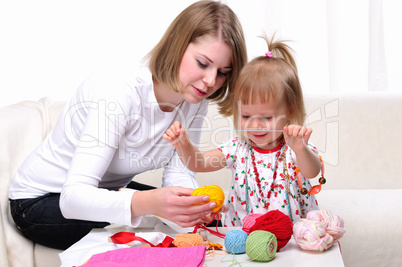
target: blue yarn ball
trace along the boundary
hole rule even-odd
[[[246,252],[246,244],[247,238],[248,236],[246,232],[242,230],[230,230],[225,236],[224,241],[225,247],[228,252],[232,254],[241,254]]]

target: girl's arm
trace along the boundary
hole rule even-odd
[[[208,151],[202,152],[196,147],[193,145],[189,139],[187,131],[184,130],[180,122],[176,121],[166,132],[163,136],[163,138],[170,142],[175,148],[181,160],[191,171],[198,172],[206,172],[215,171],[221,169],[226,166],[226,161],[224,156],[222,152],[218,149],[213,149]]]
[[[321,163],[318,157],[308,146],[308,141],[312,133],[312,128],[302,127],[298,125],[290,125],[285,127],[284,128],[284,134],[285,140],[289,147],[295,152],[297,159],[298,166],[302,175],[307,178],[315,178],[319,174],[320,170]]]

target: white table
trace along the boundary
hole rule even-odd
[[[232,262],[233,258],[243,266],[263,266],[282,267],[286,266],[305,267],[323,266],[328,267],[344,267],[339,245],[340,244],[336,243],[328,250],[323,252],[314,252],[302,250],[295,242],[293,237],[287,245],[277,252],[273,260],[269,262],[260,262],[250,261],[249,257],[245,254],[229,255],[224,251],[217,251],[213,257],[206,257],[204,265],[208,267],[221,266],[229,266]],[[170,227],[164,224],[160,223],[151,228],[138,228],[136,229],[119,227],[93,230],[81,240],[59,255],[62,263],[62,267],[69,267],[75,265],[81,265],[94,254],[118,248],[126,245],[116,245],[107,241],[109,236],[121,231],[130,231],[147,235],[152,235],[153,232],[159,232],[173,237],[180,233],[192,231],[192,229],[186,228]],[[217,243],[224,245],[224,240],[208,232],[207,237],[210,242]],[[222,227],[217,229],[222,233],[226,233],[231,230],[240,228]]]
[[[260,262],[250,261],[249,257],[245,254],[231,255],[219,255],[225,253],[216,253],[213,258],[206,257],[205,265],[209,267],[222,266],[229,266],[234,256],[237,261],[241,263],[241,266],[259,266],[263,265],[275,267],[289,267],[293,266],[298,267],[312,267],[316,266],[335,267],[343,267],[344,265],[340,250],[339,244],[337,243],[332,246],[329,250],[322,252],[314,252],[302,250],[293,238],[278,252],[276,254],[273,260],[269,262]],[[208,239],[212,242],[223,244],[223,239],[210,234]],[[224,233],[237,228],[218,228],[220,233]],[[223,257],[224,262],[221,262]]]

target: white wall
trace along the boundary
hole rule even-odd
[[[88,75],[100,67],[115,64],[130,64],[139,60],[149,51],[158,40],[170,22],[182,9],[193,1],[175,1],[175,7],[171,7],[171,1],[116,1],[78,0],[61,1],[55,0],[37,0],[33,1],[3,1],[0,7],[1,42],[0,47],[0,75],[1,105],[12,103],[16,101],[28,99],[37,99],[43,96],[49,96],[55,99],[68,99],[83,79]]]
[[[117,64],[131,64],[140,60],[158,41],[169,24],[185,7],[194,2],[194,0],[177,0],[173,1],[153,0],[142,1],[126,0],[109,1],[89,0],[71,0],[67,1],[49,0],[21,1],[1,1],[0,6],[0,87],[1,93],[0,102],[1,106],[28,99],[35,100],[47,95],[56,100],[64,100],[69,98],[82,80],[101,66]],[[266,1],[258,0],[249,1],[235,0],[226,1],[233,9],[239,17],[243,25],[247,40],[250,58],[263,54],[266,50],[264,42],[258,36],[264,32],[264,26],[268,21],[262,12],[266,6]]]
[[[46,95],[56,100],[67,100],[85,77],[101,67],[125,64],[135,64],[155,45],[176,15],[196,0],[145,0],[141,1],[133,0],[19,0],[11,1],[1,0],[0,5],[0,106],[11,104],[23,100],[36,100]],[[348,91],[368,90],[368,67],[370,55],[368,42],[369,38],[368,8],[369,4],[366,0],[310,0],[306,1],[294,0],[226,0],[241,20],[245,34],[250,58],[264,54],[266,50],[265,42],[257,37],[265,33],[279,32],[277,36],[291,41],[291,46],[296,50],[300,77],[305,92]],[[382,77],[389,79],[394,85],[387,84],[390,88],[402,87],[402,81],[399,77],[402,70],[401,38],[394,34],[396,28],[400,26],[402,16],[391,12],[398,10],[397,5],[402,6],[400,0],[384,0],[384,9],[391,11],[385,18],[385,45],[388,56],[386,61],[379,56],[380,63],[386,64],[388,73],[379,75],[378,84],[383,85]],[[373,0],[369,2],[382,4],[383,0]],[[380,73],[374,69],[373,74]],[[374,61],[373,66],[379,65]]]

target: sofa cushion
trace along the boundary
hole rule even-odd
[[[402,255],[400,252],[402,245],[402,227],[399,226],[402,221],[402,189],[368,189],[356,190],[352,189],[336,190],[326,190],[324,189],[316,196],[321,210],[325,210],[336,213],[344,219],[346,232],[340,240],[339,239],[345,266],[402,266]]]
[[[326,188],[335,189],[376,189],[381,188],[385,189],[402,188],[402,179],[398,179],[399,169],[399,164],[402,160],[402,142],[397,140],[402,134],[402,94],[389,92],[371,92],[356,94],[341,94],[305,95],[305,102],[308,117],[306,122],[309,127],[313,128],[312,140],[322,154],[325,165],[327,180]]]
[[[61,250],[53,249],[37,244],[35,244],[34,251],[34,256],[35,254],[34,261],[34,266],[43,267],[53,267],[57,266],[57,267],[61,266],[61,261],[58,254],[64,252]]]

